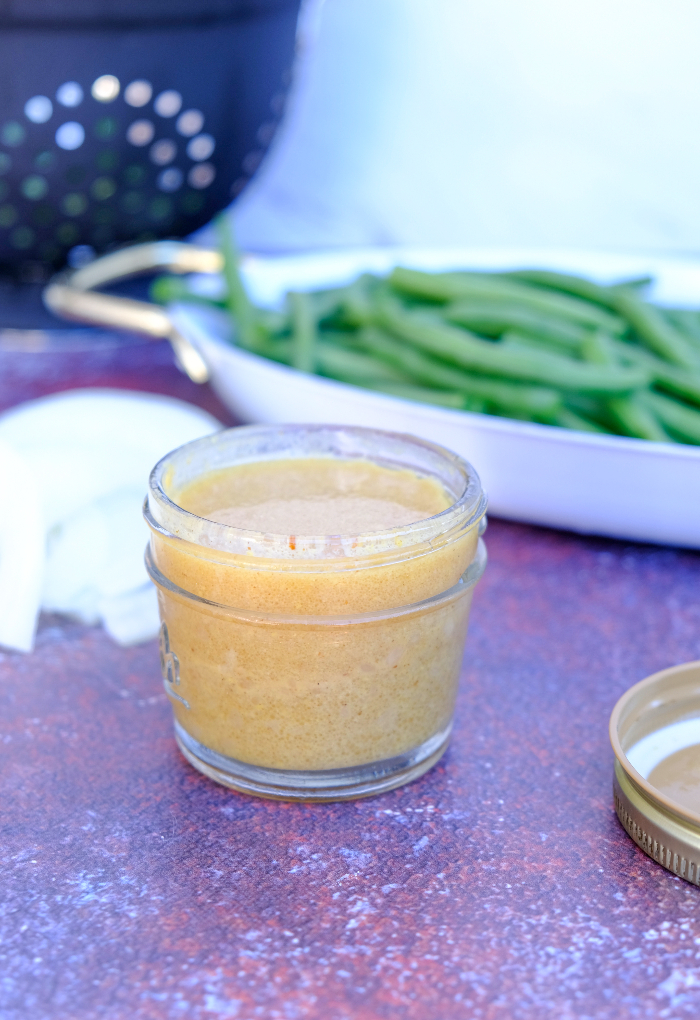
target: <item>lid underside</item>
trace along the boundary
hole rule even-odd
[[[673,873],[695,884],[700,884],[700,662],[692,662],[661,671],[631,688],[618,701],[610,719],[610,738],[616,757],[614,784],[615,808],[622,825],[642,850]]]

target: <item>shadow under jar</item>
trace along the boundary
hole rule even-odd
[[[370,429],[330,426],[267,426],[234,428],[181,447],[161,460],[152,473],[144,512],[152,533],[145,561],[157,588],[161,618],[161,661],[164,683],[174,710],[176,739],[187,760],[210,778],[241,791],[269,797],[308,800],[348,799],[392,789],[421,775],[441,757],[449,740],[473,589],[485,566],[485,549],[479,536],[485,524],[486,499],[474,468],[447,449],[412,437]],[[427,518],[387,530],[350,535],[280,535],[244,530],[201,517],[177,504],[189,487],[234,466],[296,463],[323,459],[436,482],[447,508]]]

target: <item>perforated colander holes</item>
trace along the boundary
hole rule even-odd
[[[79,241],[90,240],[101,248],[113,239],[115,217],[131,219],[131,233],[151,224],[156,230],[165,229],[178,213],[189,217],[199,214],[205,202],[203,193],[216,179],[216,167],[209,161],[217,145],[214,136],[204,131],[205,117],[201,110],[183,107],[183,96],[174,89],[165,89],[154,96],[153,85],[145,79],[134,79],[123,89],[116,75],[104,74],[86,87],[75,81],[66,81],[57,88],[54,99],[41,95],[30,96],[23,106],[23,118],[9,119],[0,126],[0,230],[15,250],[27,252],[38,243],[38,256],[50,261]],[[35,170],[9,185],[14,153],[26,167],[26,147],[31,144],[37,151],[33,161]],[[83,107],[86,98],[106,107],[121,98],[117,115],[107,114],[94,119],[94,111]],[[79,156],[89,134],[89,141],[103,144],[87,167]],[[128,119],[129,108],[139,111],[139,117]],[[79,155],[66,164],[66,154]],[[166,136],[168,129],[181,140]],[[80,119],[81,106],[87,115]],[[128,149],[136,150],[129,160]]]

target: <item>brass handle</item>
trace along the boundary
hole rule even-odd
[[[216,273],[223,269],[223,259],[218,251],[175,241],[160,241],[131,246],[102,257],[82,268],[56,277],[48,284],[43,293],[44,303],[51,311],[67,319],[140,333],[155,338],[167,338],[172,346],[178,363],[193,382],[204,383],[209,379],[209,370],[202,356],[192,343],[175,328],[164,308],[150,303],[96,292],[94,288],[154,269],[164,269],[180,274],[193,272]]]

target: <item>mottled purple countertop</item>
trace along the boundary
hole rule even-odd
[[[407,788],[355,803],[310,806],[254,800],[216,786],[188,767],[175,747],[155,642],[124,651],[101,631],[49,617],[43,621],[34,655],[0,654],[0,696],[3,725],[0,1016],[3,1020],[143,1020],[233,1018],[240,1020],[386,1020],[696,1018],[700,1013],[700,891],[653,864],[626,836],[613,813],[607,722],[614,701],[631,684],[662,667],[700,657],[700,556],[693,552],[625,544],[492,521],[486,537],[491,561],[476,593],[452,746],[437,768]],[[176,393],[218,411],[214,396],[176,375],[164,344],[127,350],[80,357],[70,369],[0,350],[0,408],[43,390],[108,382]]]

